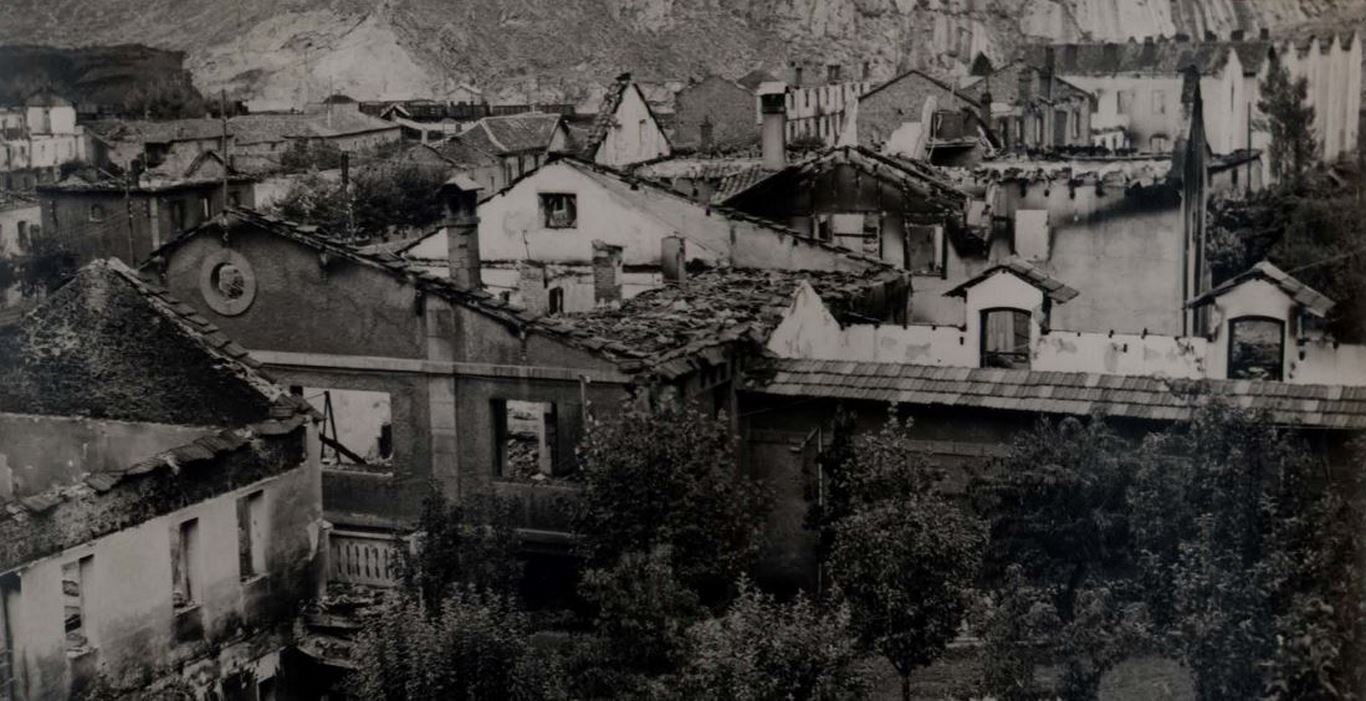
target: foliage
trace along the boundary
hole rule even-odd
[[[886,656],[902,677],[903,695],[909,695],[909,676],[915,668],[934,662],[957,633],[971,598],[972,586],[986,537],[981,523],[937,490],[940,474],[912,449],[909,420],[900,421],[893,414],[879,431],[854,437],[851,456],[832,477],[832,515],[836,515],[831,562],[833,575],[851,607],[853,625],[863,646]]]
[[[1099,417],[1085,423],[1070,417],[1059,422],[1041,421],[1034,430],[1019,435],[991,477],[977,481],[972,487],[977,507],[992,523],[984,576],[996,587],[995,596],[1003,602],[993,613],[1013,618],[1029,613],[1019,620],[997,621],[986,624],[987,640],[994,650],[996,670],[989,670],[988,681],[992,691],[1006,696],[1032,685],[1003,671],[1028,667],[1041,653],[1064,663],[1064,695],[1068,698],[1095,698],[1102,676],[1142,644],[1147,620],[1138,594],[1128,582],[1133,553],[1129,519],[1128,488],[1136,468],[1133,446],[1115,434]]]
[[[1298,179],[1314,160],[1317,148],[1313,132],[1314,108],[1308,104],[1308,78],[1292,79],[1286,66],[1273,53],[1268,74],[1260,89],[1261,95],[1257,107],[1265,117],[1263,126],[1272,137],[1269,148],[1270,168],[1277,179],[1290,181]]]
[[[137,115],[147,119],[161,120],[203,117],[206,112],[206,100],[192,84],[188,74],[182,73],[173,76],[161,77],[136,83],[122,93],[122,101],[117,107],[122,114]]]
[[[668,546],[657,546],[647,553],[634,552],[624,553],[612,569],[589,570],[583,574],[581,594],[597,608],[596,631],[610,641],[612,658],[632,668],[649,672],[658,672],[672,669],[680,659],[686,628],[703,614],[695,593],[680,584],[672,563],[672,552]]]
[[[705,614],[695,593],[680,582],[673,565],[673,551],[667,546],[655,546],[649,552],[624,552],[611,569],[595,569],[583,573],[580,594],[597,608],[595,630],[597,637],[586,649],[580,650],[577,674],[579,684],[593,696],[608,694],[612,696],[651,695],[646,692],[652,678],[673,672],[687,659],[686,631]]]
[[[864,698],[870,686],[869,671],[862,661],[862,652],[850,628],[851,613],[848,605],[841,602],[826,608],[801,595],[784,604],[754,588],[748,581],[740,582],[738,596],[724,615],[698,622],[686,632],[692,655],[680,674],[677,686],[687,698],[753,700],[782,699],[786,700]]]
[[[609,421],[590,420],[581,449],[583,489],[574,513],[575,531],[580,534],[582,551],[591,567],[610,567],[627,552],[648,552],[660,545],[670,546],[673,566],[684,584],[708,598],[734,581],[753,561],[766,512],[767,496],[757,481],[741,473],[728,421],[724,417],[712,418],[691,407],[667,405],[654,411],[629,406]]]
[[[431,608],[422,600],[409,597],[395,597],[386,604],[377,621],[361,630],[353,657],[358,666],[352,678],[353,691],[358,698],[382,701],[414,701],[430,699],[545,699],[548,675],[534,671],[536,651],[530,646],[527,619],[511,597],[485,592],[473,587],[454,588],[438,607]]]
[[[1349,342],[1366,341],[1366,267],[1361,264],[1362,241],[1366,236],[1366,206],[1351,187],[1305,178],[1299,185],[1289,184],[1257,195],[1246,201],[1217,202],[1212,210],[1209,247],[1210,259],[1216,284],[1266,259],[1337,302],[1329,318],[1328,328],[1337,338]]]
[[[427,602],[441,602],[449,591],[462,585],[484,590],[507,593],[516,591],[522,575],[522,564],[519,558],[520,539],[515,529],[515,503],[489,495],[471,495],[461,504],[451,503],[434,484],[424,502],[418,526],[420,537],[415,555],[403,548],[402,582],[407,591]]]
[[[280,169],[285,172],[297,173],[340,168],[342,164],[342,153],[336,145],[326,141],[296,140],[292,141],[280,158]]]
[[[311,172],[300,177],[275,207],[277,215],[293,220],[308,222],[336,235],[371,237],[385,236],[397,230],[421,229],[439,222],[444,211],[438,194],[444,181],[443,173],[421,168],[414,164],[396,165],[382,163],[357,169],[349,188],[339,180]],[[286,156],[287,166],[297,160]]]
[[[105,675],[101,674],[73,696],[76,701],[118,701],[135,698],[141,701],[193,701],[198,695],[193,685],[183,677],[162,678],[153,685],[155,689],[147,688],[130,691],[119,691]]]
[[[1304,698],[1347,698],[1363,680],[1356,663],[1361,632],[1361,560],[1355,538],[1361,526],[1361,515],[1337,493],[1344,485],[1328,481],[1324,463],[1294,436],[1274,427],[1269,417],[1213,403],[1197,411],[1190,423],[1149,439],[1131,492],[1136,536],[1142,559],[1140,577],[1156,622],[1166,630],[1168,641],[1195,673],[1197,693],[1201,699],[1254,697],[1268,693]]]

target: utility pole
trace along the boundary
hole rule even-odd
[[[346,202],[347,224],[347,236],[350,240],[355,237],[354,214],[354,206],[352,194],[350,187],[350,156],[349,152],[342,152],[341,157],[341,174],[344,198]]]

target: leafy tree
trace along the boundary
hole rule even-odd
[[[1190,422],[1147,440],[1131,495],[1135,532],[1142,559],[1140,574],[1155,620],[1166,629],[1169,642],[1194,672],[1200,699],[1248,698],[1281,693],[1298,698],[1347,698],[1360,688],[1361,590],[1360,516],[1339,492],[1345,486],[1327,479],[1326,465],[1295,436],[1275,427],[1268,416],[1213,403],[1198,410]]]
[[[673,552],[669,546],[659,545],[646,552],[624,552],[612,568],[589,570],[583,576],[579,593],[597,609],[594,639],[580,653],[576,672],[579,686],[590,696],[650,696],[651,681],[678,669],[687,656],[687,629],[705,614],[695,593],[681,582],[674,569]]]
[[[340,168],[342,164],[342,153],[336,145],[326,141],[294,140],[280,157],[280,168],[285,172],[307,172]]]
[[[402,575],[404,587],[410,594],[427,602],[441,602],[449,591],[462,585],[505,594],[515,592],[522,575],[522,564],[519,558],[520,542],[515,526],[514,504],[491,495],[470,495],[463,504],[452,504],[434,484],[424,502],[418,525],[420,536],[414,555],[406,549]]]
[[[842,504],[835,512],[844,514],[835,521],[831,562],[834,578],[850,605],[853,625],[863,646],[884,655],[902,677],[902,698],[910,699],[910,674],[937,659],[957,633],[966,613],[985,538],[982,524],[936,489],[941,475],[911,448],[910,423],[891,416],[881,430],[853,438],[852,458],[838,468]]]
[[[1292,79],[1287,68],[1276,55],[1272,55],[1268,76],[1261,85],[1261,96],[1257,106],[1264,116],[1264,127],[1270,134],[1269,158],[1272,172],[1278,179],[1295,180],[1310,166],[1318,149],[1311,125],[1314,119],[1314,108],[1307,103],[1308,83],[1306,78]]]
[[[611,420],[589,422],[581,449],[583,489],[573,517],[584,555],[591,567],[610,567],[626,552],[648,552],[660,544],[671,547],[673,566],[682,582],[708,599],[714,598],[748,568],[757,551],[760,532],[766,516],[766,494],[757,481],[740,471],[729,423],[724,417],[714,419],[691,407],[668,405],[653,411],[629,406]]]
[[[1030,686],[1030,660],[1038,659],[1041,644],[1051,658],[1061,659],[1064,667],[1063,693],[1066,698],[1096,698],[1102,676],[1143,642],[1146,620],[1139,594],[1129,581],[1133,551],[1129,520],[1128,489],[1136,468],[1133,446],[1117,435],[1098,417],[1086,423],[1071,417],[1058,422],[1041,421],[1034,430],[1017,436],[1009,453],[990,477],[977,481],[972,488],[978,508],[992,521],[985,571],[988,582],[996,585],[996,597],[1006,603],[994,612],[1012,618],[1027,610],[1030,625],[1016,625],[1024,620],[985,626],[1000,670],[1013,667],[1028,674],[1023,681],[995,671],[989,675],[994,692],[1007,695]]]
[[[748,581],[740,582],[739,593],[724,615],[695,623],[686,633],[692,653],[677,685],[685,697],[744,701],[864,698],[871,682],[856,636],[852,633],[850,607],[842,602],[824,608],[801,594],[790,602],[782,603],[754,588]]]
[[[349,187],[339,180],[312,173],[302,176],[276,205],[276,212],[282,217],[314,224],[335,235],[373,237],[385,236],[397,230],[421,229],[439,222],[444,211],[438,195],[444,180],[444,173],[422,168],[414,164],[402,165],[380,164],[358,169]],[[311,160],[313,152],[306,149],[304,155],[284,158],[285,164],[308,163],[314,165],[328,162]]]
[[[359,698],[381,701],[424,701],[428,699],[537,699],[556,696],[544,687],[548,675],[535,670],[539,663],[536,651],[530,646],[528,620],[512,598],[466,586],[454,589],[435,609],[415,597],[396,597],[387,602],[376,620],[362,629],[352,656],[358,666],[352,678],[353,693]]]

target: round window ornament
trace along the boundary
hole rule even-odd
[[[230,250],[221,250],[206,258],[201,267],[199,284],[201,296],[211,309],[225,316],[235,316],[244,313],[254,301],[257,289],[257,281],[250,262],[238,252]]]

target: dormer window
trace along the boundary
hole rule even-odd
[[[1031,315],[1027,312],[1019,309],[1000,308],[981,311],[981,367],[989,368],[1028,369],[1030,364]]]
[[[1228,379],[1254,379],[1278,381],[1283,380],[1284,338],[1285,323],[1281,320],[1265,317],[1242,317],[1229,321]]]

